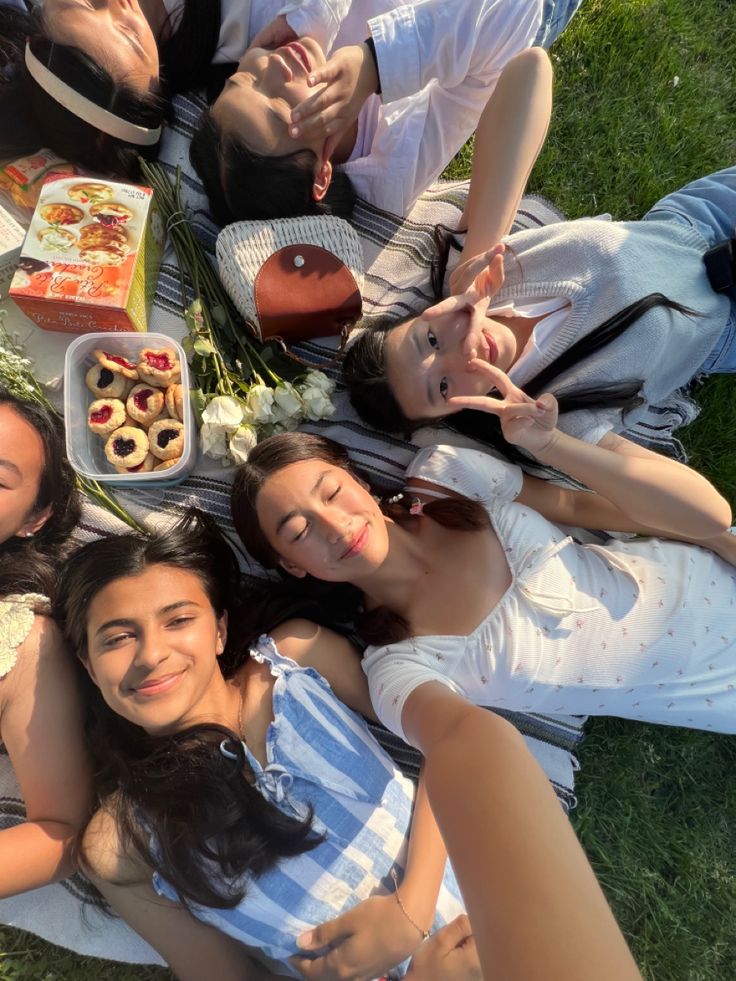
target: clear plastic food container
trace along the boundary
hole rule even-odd
[[[189,397],[183,399],[184,448],[180,460],[167,470],[158,472],[118,473],[107,460],[104,451],[105,439],[90,430],[87,423],[89,407],[96,397],[85,384],[85,377],[89,369],[98,363],[92,352],[98,347],[135,362],[144,348],[166,349],[177,356],[181,366],[181,384],[187,394],[190,388],[189,369],[183,349],[176,341],[164,334],[131,332],[100,332],[80,336],[67,348],[64,372],[64,410],[67,456],[74,469],[82,476],[115,486],[163,486],[179,483],[191,473],[196,463],[197,453],[197,440],[196,427]]]

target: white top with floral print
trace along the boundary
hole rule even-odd
[[[423,682],[439,681],[476,703],[528,712],[608,715],[725,732],[736,731],[736,570],[711,552],[698,547],[654,539],[611,542],[605,545],[581,545],[534,511],[514,501],[521,487],[521,470],[484,452],[453,447],[429,447],[418,454],[407,473],[483,501],[506,554],[513,581],[501,599],[470,635],[423,636],[367,650],[363,661],[375,710],[384,724],[403,737],[401,714],[408,695]]]

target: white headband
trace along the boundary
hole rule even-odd
[[[58,77],[37,59],[27,42],[25,48],[25,64],[30,74],[39,86],[59,104],[78,117],[101,131],[113,137],[138,146],[151,146],[159,141],[161,134],[161,126],[151,129],[135,124],[118,116],[88,99]]]

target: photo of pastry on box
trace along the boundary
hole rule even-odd
[[[146,331],[148,314],[155,290],[163,246],[163,228],[150,188],[111,181],[74,176],[49,179],[44,185],[22,248],[18,267],[12,281],[9,296],[42,329],[78,333],[94,331]]]

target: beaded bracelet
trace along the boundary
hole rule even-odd
[[[395,869],[391,869],[391,876],[396,888],[394,895],[401,910],[406,918],[414,928],[418,930],[421,935],[423,940],[427,940],[431,935],[431,931],[423,929],[412,917],[407,910],[399,894],[399,883],[397,874]]]

